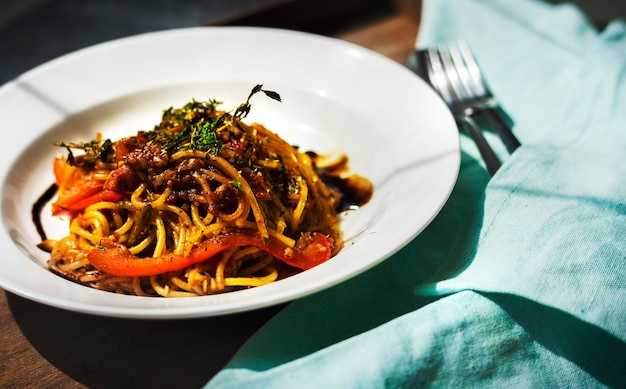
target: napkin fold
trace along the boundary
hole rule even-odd
[[[578,8],[568,4],[555,6],[535,0],[425,0],[418,46],[429,46],[459,39],[468,41],[492,90],[515,121],[514,130],[524,145],[508,158],[495,176],[490,180],[471,141],[462,136],[462,163],[459,178],[448,202],[434,221],[415,239],[389,259],[360,276],[325,291],[291,303],[245,344],[234,358],[206,387],[472,387],[615,387],[626,386],[626,164],[622,161],[626,148],[626,23],[616,20],[599,32]]]

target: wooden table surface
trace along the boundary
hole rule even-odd
[[[240,314],[189,320],[134,320],[94,316],[62,310],[36,303],[0,289],[0,388],[96,388],[123,387],[144,388],[179,387],[201,387],[224,366],[242,344],[259,328],[285,306],[278,306]],[[402,64],[414,45],[419,23],[418,7],[412,2],[396,1],[392,10],[369,16],[341,27],[334,26],[327,34],[372,49]]]

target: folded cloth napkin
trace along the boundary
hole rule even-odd
[[[465,39],[473,50],[495,95],[515,120],[515,131],[523,144],[490,181],[470,140],[463,137],[461,173],[449,201],[428,228],[397,254],[371,270],[343,284],[290,304],[247,342],[229,364],[208,383],[207,387],[468,387],[626,387],[626,164],[622,160],[626,154],[626,23],[615,20],[599,33],[579,9],[569,4],[554,6],[534,0],[425,0],[418,45],[425,47],[459,39]]]

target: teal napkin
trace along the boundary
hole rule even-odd
[[[626,387],[626,164],[623,160],[626,155],[626,23],[616,20],[599,32],[578,8],[568,4],[556,6],[533,0],[425,0],[418,45],[429,46],[464,38],[471,46],[495,95],[515,120],[514,130],[523,144],[490,180],[471,141],[462,136],[462,164],[458,180],[447,204],[427,229],[398,253],[375,268],[343,284],[290,304],[248,341],[227,366],[207,384],[208,388],[237,387],[516,387]]]

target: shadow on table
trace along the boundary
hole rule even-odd
[[[136,320],[100,317],[67,311],[46,306],[7,292],[7,300],[14,318],[24,335],[36,350],[54,366],[77,381],[91,388],[127,387],[140,388],[171,387],[201,387],[224,366],[243,343],[263,324],[282,309],[284,305],[249,312],[212,318],[177,320]]]

